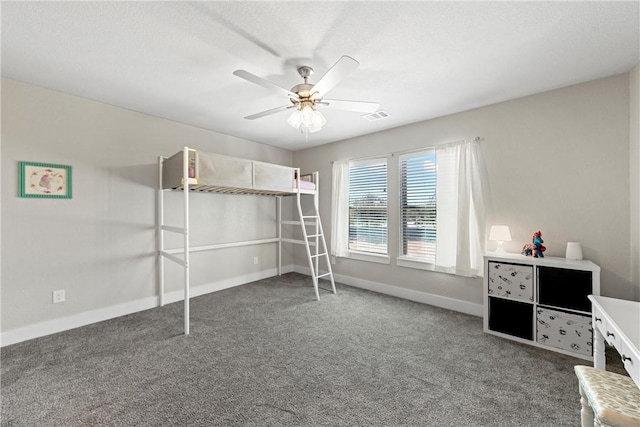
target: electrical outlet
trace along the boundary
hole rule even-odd
[[[254,265],[257,265],[259,262],[259,258],[258,256],[254,256]]]
[[[57,290],[52,292],[52,302],[53,304],[65,302],[65,290],[63,289],[61,290]]]

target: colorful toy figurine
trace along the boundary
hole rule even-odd
[[[544,257],[544,256],[543,252],[547,249],[546,248],[542,243],[544,242],[542,238],[541,237],[541,231],[538,231],[533,234],[533,243],[535,247],[533,251],[533,256],[536,257]]]
[[[540,257],[544,257],[543,253],[547,248],[541,243],[545,243],[544,242],[541,236],[541,231],[538,231],[533,234],[532,243],[524,245],[522,249],[521,254],[527,256]]]

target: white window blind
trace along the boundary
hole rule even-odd
[[[372,160],[350,162],[349,173],[349,250],[353,251],[378,254],[387,254],[387,164],[386,159],[370,159]]]
[[[437,167],[436,154],[434,150],[426,150],[421,152],[401,155],[399,159],[400,176],[401,256],[407,258],[434,264],[436,256],[437,202]]]

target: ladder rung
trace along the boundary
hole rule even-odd
[[[317,237],[319,237],[323,235],[321,234],[314,234],[312,235],[307,235],[308,238]]]
[[[291,239],[286,238],[282,238],[281,241],[287,243],[299,244],[304,245],[308,243],[303,240]]]
[[[314,254],[310,256],[313,258],[327,255],[327,253],[321,253],[319,254]]]
[[[319,217],[317,216],[302,216],[303,219],[310,218],[316,219]]]
[[[327,273],[323,274],[315,277],[318,278],[319,278],[331,275],[331,273]]]

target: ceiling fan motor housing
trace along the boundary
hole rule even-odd
[[[304,83],[294,86],[291,90],[291,92],[295,93],[299,96],[300,100],[302,100],[310,98],[312,92],[311,91],[314,86],[313,84]]]

